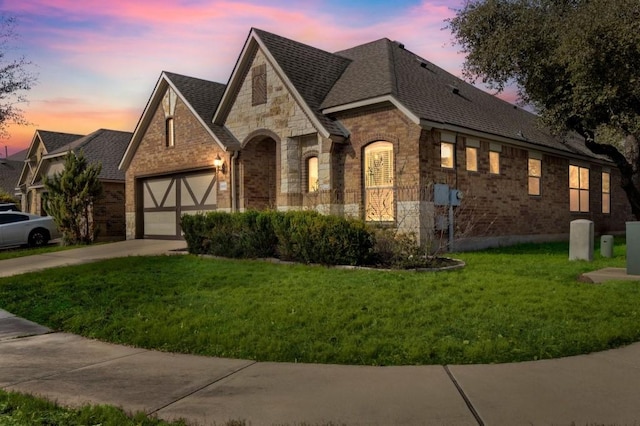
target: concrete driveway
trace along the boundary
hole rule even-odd
[[[0,261],[0,277],[10,276],[28,272],[42,270],[61,266],[74,265],[117,257],[159,255],[171,253],[177,250],[186,249],[186,242],[181,240],[162,240],[138,239],[102,244],[98,244],[79,248],[4,260]]]

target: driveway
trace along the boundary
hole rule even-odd
[[[82,264],[117,257],[139,256],[162,255],[186,248],[186,242],[182,240],[161,240],[137,239],[103,244],[99,244],[68,250],[22,257],[0,261],[0,277],[3,277],[62,266]]]

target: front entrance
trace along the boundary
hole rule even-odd
[[[241,152],[240,161],[242,173],[242,191],[241,198],[245,209],[263,210],[277,207],[277,183],[279,179],[279,173],[277,157],[277,144],[275,140],[269,137],[265,137],[261,139],[255,139],[251,141],[245,146]]]
[[[193,214],[217,209],[216,175],[214,171],[199,172],[178,174],[159,177],[153,177],[142,180],[141,185],[143,212],[142,217],[144,238],[182,238],[180,226],[180,219],[183,214]]]

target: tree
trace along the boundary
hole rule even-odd
[[[52,177],[44,177],[44,186],[47,192],[46,203],[46,211],[53,217],[63,236],[63,241],[67,244],[76,244],[80,243],[89,244],[95,240],[95,231],[93,219],[93,204],[102,194],[102,184],[99,178],[102,166],[98,163],[89,166],[82,152],[77,155],[70,151],[65,157],[65,165],[63,170]]]
[[[0,15],[0,136],[6,136],[8,124],[12,123],[21,124],[27,124],[22,111],[17,105],[27,101],[24,92],[30,90],[36,82],[36,77],[28,69],[33,64],[23,56],[15,57],[11,54],[13,49],[12,44],[17,39],[17,34],[15,30],[16,22],[15,18]]]
[[[578,133],[593,153],[606,156],[612,160],[621,172],[622,186],[629,200],[634,216],[640,220],[640,3],[636,0],[469,0],[447,24],[466,56],[463,68],[464,76],[473,81],[480,79],[494,89],[501,91],[508,85],[515,83],[521,101],[532,106],[540,115],[542,123],[558,134]]]

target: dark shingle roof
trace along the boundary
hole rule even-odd
[[[38,133],[46,150],[48,154],[58,149],[63,146],[68,144],[75,140],[84,136],[79,134],[73,134],[57,132],[53,132],[44,130],[37,130]]]
[[[15,187],[17,186],[24,164],[24,162],[10,159],[11,157],[7,158],[0,158],[0,189],[1,189],[10,194],[14,194]]]
[[[50,157],[72,151],[76,153],[82,150],[89,164],[100,162],[102,165],[102,170],[99,177],[105,180],[119,180],[124,181],[125,177],[124,171],[119,170],[118,166],[123,156],[129,142],[133,134],[129,132],[102,129],[99,130],[78,139],[49,153]]]
[[[301,96],[315,115],[316,119],[332,134],[344,135],[343,129],[331,119],[321,113],[321,104],[335,83],[351,61],[345,58],[268,32],[254,28],[253,30],[263,43]]]
[[[175,86],[185,99],[225,146],[230,147],[235,149],[239,148],[239,144],[233,136],[222,126],[213,123],[212,119],[216,109],[225,91],[226,85],[219,83],[173,73],[165,71],[164,73],[167,77]]]
[[[328,108],[388,95],[392,95],[420,119],[473,130],[559,150],[594,157],[579,138],[571,137],[564,142],[539,126],[537,116],[473,86],[409,51],[399,44],[387,38],[335,53],[352,61],[322,103],[322,108]]]

